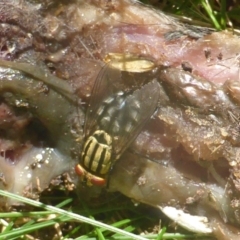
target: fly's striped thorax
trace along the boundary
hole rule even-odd
[[[108,173],[111,165],[112,149],[112,139],[110,135],[104,131],[102,130],[97,130],[90,136],[89,136],[84,145],[82,155],[82,164],[85,168],[88,171],[98,175],[104,175]]]

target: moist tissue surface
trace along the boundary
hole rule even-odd
[[[1,96],[0,113],[0,153],[1,188],[27,197],[38,198],[39,194],[53,178],[67,171],[78,188],[82,188],[74,169],[80,155],[84,136],[83,130],[85,115],[94,82],[109,56],[115,58],[120,57],[120,62],[132,55],[136,66],[125,71],[119,67],[111,76],[114,80],[115,85],[125,91],[140,87],[147,82],[157,80],[159,84],[159,101],[156,112],[143,127],[139,135],[114,165],[109,178],[109,191],[119,191],[136,200],[162,209],[167,206],[183,209],[194,215],[200,215],[208,218],[211,231],[219,239],[238,239],[240,220],[239,206],[240,202],[240,109],[239,54],[240,50],[239,37],[227,32],[215,32],[209,29],[181,24],[171,17],[134,1],[107,1],[103,0],[87,1],[9,1],[1,0],[0,5],[0,92]],[[150,63],[149,71],[143,71],[140,62],[145,66]],[[86,191],[96,191],[94,187]],[[124,79],[124,83],[119,84]]]

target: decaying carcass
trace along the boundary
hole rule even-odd
[[[159,208],[168,216],[190,230],[202,233],[211,233],[220,239],[236,239],[240,222],[239,209],[239,156],[240,152],[239,121],[239,55],[240,46],[238,37],[229,32],[214,32],[209,29],[181,24],[174,19],[134,1],[127,0],[115,1],[24,1],[1,1],[0,6],[0,35],[1,43],[0,78],[1,104],[0,108],[1,148],[1,157],[0,166],[2,174],[1,188],[18,194],[34,198],[46,187],[53,178],[67,171],[78,188],[87,191],[98,191],[98,187],[83,187],[85,175],[89,186],[97,181],[91,181],[93,175],[101,178],[109,191],[119,191],[136,200]],[[106,76],[104,91],[95,90],[91,96],[92,88],[98,88],[99,75],[106,65],[110,70]],[[103,153],[101,161],[94,157],[98,148],[95,143],[102,140],[108,148],[108,153]],[[81,161],[83,144],[89,157],[86,161]],[[125,115],[126,108],[128,114],[133,114],[130,122],[119,118]],[[108,129],[102,119],[108,123],[116,121],[113,125],[117,130]],[[84,130],[84,125],[90,126],[96,130],[86,138],[87,131],[92,131],[90,127]],[[92,113],[85,118],[89,104]],[[139,103],[130,104],[137,99],[140,103],[140,108],[134,108]],[[149,106],[143,102],[139,95],[143,95]],[[120,100],[127,103],[127,107],[122,106]],[[101,164],[111,164],[104,169]],[[128,133],[122,138],[122,130]],[[114,110],[108,114],[101,111]],[[118,144],[123,147],[117,152]],[[127,97],[121,98],[119,92]],[[145,110],[139,113],[142,106]],[[176,220],[176,215],[182,217]]]

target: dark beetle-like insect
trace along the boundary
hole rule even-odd
[[[153,114],[157,107],[159,96],[159,86],[158,81],[154,80],[131,92],[123,92],[117,87],[117,71],[112,70],[109,66],[105,66],[100,72],[94,85],[86,117],[84,132],[85,136],[85,141],[79,163],[76,167],[76,173],[80,176],[82,181],[87,183],[88,186],[95,185],[105,185],[108,174],[115,161],[119,159],[122,154],[139,133],[146,122]],[[122,73],[118,70],[118,74]]]

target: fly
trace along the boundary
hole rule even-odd
[[[150,119],[157,107],[160,92],[158,82],[154,80],[144,85],[140,88],[130,92],[124,92],[113,87],[118,82],[117,75],[122,72],[118,70],[117,72],[107,65],[100,72],[94,85],[89,105],[87,111],[85,122],[84,133],[85,138],[82,153],[79,160],[79,164],[76,165],[76,173],[80,176],[81,180],[89,186],[94,185],[98,185],[102,186],[106,184],[106,180],[110,171],[114,164],[121,156],[126,149],[130,145],[140,132],[144,124]]]

